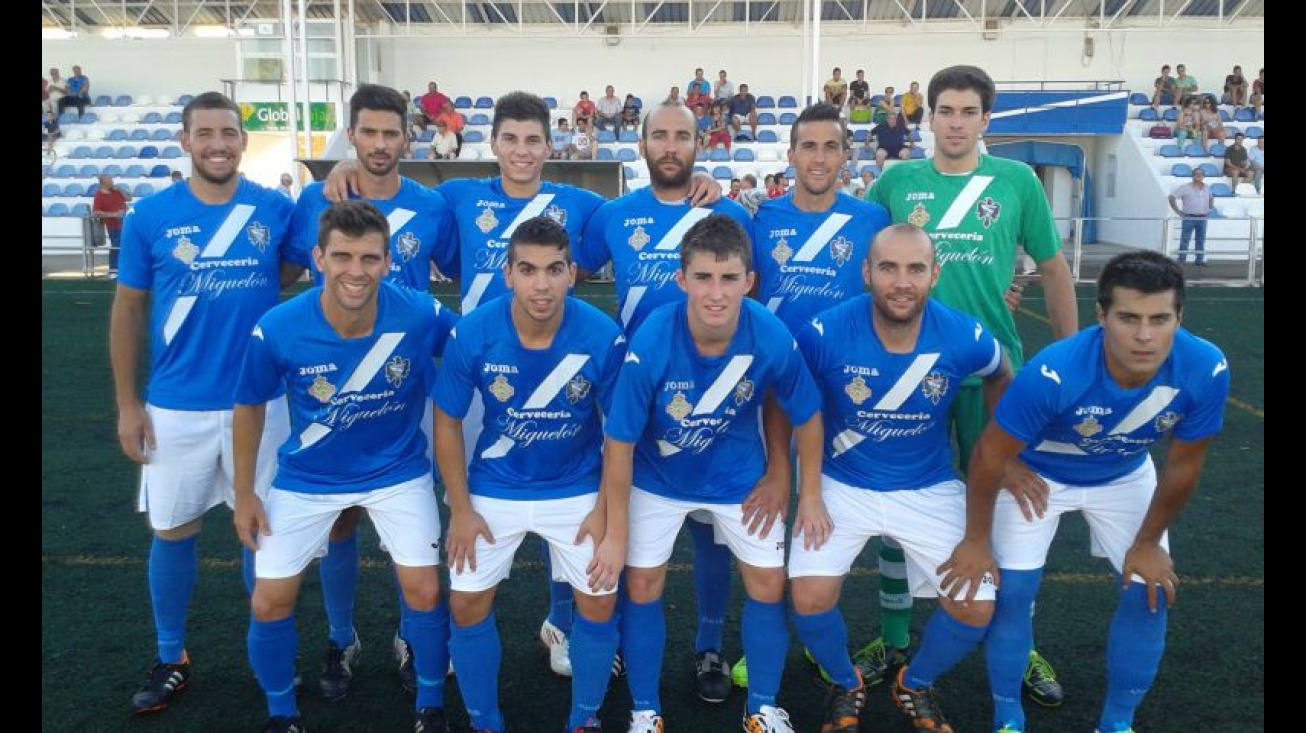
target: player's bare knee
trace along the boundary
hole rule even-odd
[[[297,600],[298,583],[290,579],[273,579],[259,578],[251,599],[251,614],[257,622],[275,622],[289,617],[294,611]]]
[[[992,620],[995,604],[993,600],[974,600],[967,602],[960,602],[940,597],[940,606],[947,614],[960,623],[973,627],[987,627]]]
[[[611,594],[597,596],[578,592],[574,594],[577,613],[586,620],[595,623],[605,623],[612,618],[615,611],[617,594]]]
[[[174,528],[168,529],[159,529],[155,530],[155,535],[160,539],[166,541],[180,541],[188,539],[199,534],[202,527],[202,518],[198,518]]]
[[[626,568],[627,593],[632,602],[643,604],[650,603],[662,597],[665,583],[665,566],[658,568]]]
[[[400,583],[405,602],[413,610],[421,612],[430,611],[438,605],[440,593],[439,579],[434,567],[426,568],[406,568],[399,573]]]
[[[786,576],[784,568],[764,568],[748,566],[741,563],[741,573],[743,577],[746,591],[749,598],[762,603],[775,603],[783,601],[786,587]]]
[[[482,622],[487,618],[492,608],[494,595],[492,591],[467,592],[455,591],[450,594],[449,606],[452,618],[455,624],[461,628],[473,626]]]
[[[814,615],[827,612],[837,605],[840,593],[840,579],[825,577],[802,577],[791,580],[791,596],[795,612],[801,615]]]

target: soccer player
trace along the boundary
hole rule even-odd
[[[1217,347],[1180,327],[1186,286],[1180,265],[1159,253],[1143,251],[1114,256],[1099,275],[1096,310],[1098,325],[1043,349],[1016,377],[974,451],[967,482],[968,520],[966,534],[946,575],[967,583],[983,572],[999,569],[1000,593],[986,646],[997,729],[1025,731],[1019,693],[1021,672],[1033,639],[1029,612],[1040,586],[1047,553],[1063,513],[1081,511],[1089,526],[1094,554],[1109,559],[1123,589],[1107,640],[1107,696],[1096,728],[1100,733],[1131,731],[1135,712],[1154,681],[1164,649],[1168,606],[1174,605],[1178,579],[1168,548],[1167,531],[1196,490],[1210,439],[1221,430],[1230,377],[1227,360]],[[998,496],[1004,464],[1018,456],[1038,477],[1031,491]],[[1159,478],[1148,450],[1168,436],[1169,441]]]
[[[385,215],[390,225],[391,268],[386,279],[398,285],[426,293],[430,288],[433,261],[441,271],[454,269],[458,250],[451,238],[451,219],[445,199],[421,184],[398,174],[398,164],[408,146],[407,103],[400,92],[384,86],[362,83],[350,98],[350,123],[347,133],[360,165],[353,197],[367,200]],[[344,510],[331,534],[328,554],[318,565],[329,631],[325,667],[319,682],[322,697],[333,700],[343,698],[348,692],[361,647],[354,625],[353,615],[359,572],[358,524],[362,513],[358,507]],[[307,267],[318,285],[324,284],[325,276],[313,263],[319,236],[318,218],[331,206],[321,181],[307,185],[295,207],[289,258],[301,271]],[[417,685],[404,626],[407,613],[400,593],[400,628],[395,635],[395,650],[399,658],[401,684],[412,693]],[[432,434],[429,409],[422,424],[428,436]]]
[[[993,405],[1012,377],[998,342],[973,318],[928,298],[940,272],[934,247],[926,233],[910,224],[897,224],[879,232],[861,265],[863,279],[870,291],[817,315],[798,334],[799,344],[823,396],[824,442],[821,501],[827,514],[837,518],[829,542],[817,549],[795,542],[789,564],[796,630],[808,650],[833,681],[822,733],[857,733],[866,688],[848,653],[846,626],[837,604],[853,562],[871,536],[891,534],[909,558],[908,577],[914,595],[941,597],[911,665],[900,670],[893,697],[919,730],[951,731],[933,697],[933,683],[980,643],[994,611],[992,579],[985,581],[970,604],[941,593],[939,568],[965,529],[964,487],[955,466],[945,417],[963,379],[973,374],[981,376],[987,404]]]
[[[695,156],[695,119],[685,106],[664,103],[652,109],[643,121],[639,150],[649,165],[650,184],[603,205],[589,221],[576,257],[581,270],[594,273],[611,260],[614,266],[618,318],[625,333],[631,336],[658,305],[683,301],[686,293],[675,284],[679,268],[681,239],[693,224],[713,213],[725,214],[747,228],[750,221],[747,211],[729,199],[704,206],[692,206],[688,201]],[[723,656],[723,626],[730,599],[730,550],[716,541],[708,512],[691,514],[688,529],[694,545],[694,583],[698,616],[695,656],[696,692],[701,699],[715,703],[724,702],[731,689],[729,667]],[[750,508],[756,503],[745,501]]]
[[[440,526],[422,418],[435,363],[457,318],[429,295],[386,282],[391,266],[389,223],[370,202],[351,201],[333,205],[322,214],[314,265],[325,282],[272,309],[252,328],[235,392],[233,427],[235,454],[235,528],[242,545],[255,552],[257,576],[247,642],[249,659],[269,705],[266,733],[303,732],[292,681],[298,644],[294,613],[304,568],[326,552],[331,528],[344,508],[364,508],[394,561],[396,574],[408,608],[406,627],[418,680],[415,730],[419,733],[446,733],[444,682],[448,659],[448,618],[438,610]],[[266,402],[284,391],[289,401],[290,435],[278,450],[278,472],[265,499],[254,491],[254,468],[261,453],[257,438],[264,427]]]
[[[773,526],[779,512],[760,516],[752,525],[743,521],[745,503],[768,467],[759,428],[760,406],[769,389],[796,427],[803,499],[818,491],[821,438],[819,395],[794,342],[783,323],[746,296],[753,283],[750,247],[745,229],[730,217],[715,213],[694,224],[683,237],[677,283],[687,294],[686,301],[665,304],[649,315],[631,341],[605,428],[604,483],[618,504],[629,495],[629,547],[626,576],[629,599],[622,612],[622,643],[633,706],[630,733],[661,733],[663,727],[659,689],[667,630],[661,595],[676,533],[689,513],[706,509],[737,560],[748,597],[743,611],[742,642],[752,669],[743,729],[751,733],[793,733],[786,712],[775,702],[789,645],[784,605],[784,525]],[[794,532],[806,542],[821,545],[830,527],[829,517],[807,513],[801,499]]]
[[[572,704],[567,731],[597,733],[601,729],[598,717],[618,643],[615,590],[624,562],[625,527],[615,533],[615,544],[605,536],[606,506],[599,496],[602,438],[601,415],[608,410],[627,341],[609,315],[567,294],[576,276],[565,228],[546,216],[525,220],[510,236],[505,276],[511,293],[489,302],[462,320],[448,347],[436,385],[436,451],[452,512],[447,545],[454,627],[449,645],[458,671],[458,683],[475,730],[501,733],[506,729],[498,695],[501,646],[493,605],[498,585],[508,577],[516,550],[531,531],[547,541],[555,572],[573,587],[576,610],[569,647],[572,676]],[[486,418],[469,467],[465,462],[462,422],[476,391],[482,394]]]
[[[997,91],[987,72],[974,66],[953,66],[938,71],[928,83],[927,96],[936,143],[933,159],[903,162],[886,169],[869,196],[888,208],[894,221],[914,223],[931,235],[939,254],[940,276],[932,296],[944,304],[973,316],[1002,344],[1014,372],[1023,364],[1023,349],[1006,296],[1011,290],[1019,246],[1036,261],[1054,337],[1067,339],[1078,331],[1078,313],[1070,270],[1061,252],[1062,243],[1042,188],[1032,170],[1023,163],[980,154],[978,140],[988,125]],[[902,551],[885,542],[880,558],[883,635],[864,648],[860,658],[886,671],[905,660],[912,601],[905,584]],[[977,380],[968,380],[963,386],[949,416],[963,471],[969,464],[971,451],[987,421],[982,392]],[[1024,688],[1034,702],[1051,708],[1061,704],[1064,695],[1051,666],[1035,652],[1031,652]]]
[[[118,416],[118,438],[125,456],[141,466],[139,509],[147,514],[153,537],[147,568],[158,655],[131,702],[135,714],[161,712],[190,683],[191,667],[185,644],[186,618],[198,571],[197,541],[203,517],[214,506],[232,499],[232,395],[247,334],[262,314],[278,302],[282,252],[293,204],[280,194],[244,179],[238,171],[247,140],[238,105],[217,92],[198,94],[183,110],[182,148],[190,154],[193,173],[185,185],[175,185],[134,204],[125,215],[119,273],[110,322],[110,351]],[[264,441],[277,445],[287,433],[284,400],[271,400]],[[145,333],[149,335],[151,365],[148,393],[143,400],[137,383]],[[257,466],[256,486],[265,491],[276,465],[270,456]],[[246,586],[252,590],[252,557],[245,556]]]

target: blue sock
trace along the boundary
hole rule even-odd
[[[591,622],[578,614],[575,618],[570,643],[570,655],[573,670],[572,687],[572,705],[567,729],[572,730],[583,726],[592,719],[597,720],[599,716],[598,712],[605,696],[618,643],[619,635],[616,618],[611,618],[605,622]]]
[[[256,583],[256,576],[255,553],[246,548],[242,545],[241,551],[242,573],[242,579],[248,596],[252,598]]]
[[[247,651],[251,666],[266,696],[269,715],[290,717],[298,714],[294,688],[295,662],[298,649],[298,640],[294,614],[286,618],[274,621],[260,622],[251,617],[247,640]]]
[[[744,652],[748,660],[749,683],[746,707],[746,714],[750,715],[758,712],[763,705],[774,706],[780,684],[789,645],[789,635],[783,602],[767,603],[748,598],[745,602],[741,626]]]
[[[625,658],[627,669],[627,681],[635,711],[651,710],[659,713],[662,711],[659,688],[666,641],[666,624],[662,598],[646,604],[627,601],[622,612],[620,645]]]
[[[548,620],[564,634],[570,636],[574,618],[574,591],[568,582],[553,580],[551,553],[547,540],[541,539],[541,552],[546,578],[549,582],[550,607]]]
[[[1016,570],[1001,568],[1001,588],[997,595],[994,615],[985,642],[985,649],[991,693],[993,699],[995,729],[1009,722],[1022,730],[1025,724],[1025,716],[1021,701],[1022,682],[1032,647],[1032,610],[1043,576],[1043,569],[1027,570]]]
[[[356,529],[350,537],[329,543],[327,555],[319,560],[319,576],[325,612],[328,621],[330,642],[343,649],[353,643],[356,637],[354,622],[354,607],[359,575],[359,558],[358,533]]]
[[[1160,661],[1164,653],[1168,611],[1164,592],[1158,589],[1158,610],[1153,614],[1147,607],[1146,587],[1143,583],[1132,582],[1121,598],[1109,632],[1107,652],[1108,683],[1106,700],[1098,727],[1101,731],[1126,730],[1132,723],[1135,712],[1154,682]]]
[[[407,620],[410,637],[406,637],[411,645],[418,686],[416,708],[445,708],[445,683],[449,660],[450,625],[447,603],[442,595],[440,605],[429,611],[409,610]]]
[[[720,653],[723,648],[723,626],[730,599],[732,554],[727,546],[718,544],[714,540],[714,525],[692,520],[685,522],[692,540],[694,549],[693,577],[698,615],[698,622],[695,649],[698,654],[712,649]]]
[[[848,652],[848,633],[844,618],[837,606],[825,612],[808,615],[793,613],[793,619],[799,638],[817,662],[830,676],[834,683],[846,689],[855,689],[858,685],[858,678]]]
[[[934,612],[923,633],[920,647],[904,675],[904,682],[909,688],[917,690],[933,686],[936,680],[959,662],[983,641],[988,626],[969,626],[955,619],[940,608]]]
[[[154,537],[148,558],[148,578],[155,624],[159,660],[164,663],[181,663],[185,653],[185,631],[188,608],[196,582],[198,557],[197,548],[197,534],[187,539],[172,541]]]
[[[504,723],[498,702],[499,675],[502,650],[495,614],[491,612],[482,622],[465,628],[452,624],[449,646],[457,673],[457,682],[474,729],[494,731],[500,733],[504,730]]]
[[[408,629],[408,621],[411,610],[407,604],[398,577],[397,572],[393,572],[392,574],[398,599],[399,615],[398,631],[401,638],[408,640],[410,636]],[[448,622],[447,604],[442,596],[441,607],[446,608],[446,625]]]

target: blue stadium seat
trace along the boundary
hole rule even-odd
[[[1154,122],[1159,120],[1160,116],[1156,110],[1150,107],[1146,107],[1139,112],[1138,119],[1145,121],[1149,121]]]
[[[74,112],[66,111],[58,116],[58,121],[61,125],[72,124],[76,123],[78,118]]]
[[[873,150],[864,147],[858,150],[857,160],[874,160],[875,156]]]
[[[915,143],[919,143],[923,141],[922,140],[919,129],[913,129],[909,137],[910,140]]]
[[[116,164],[109,164],[102,167],[101,174],[113,177],[120,177],[123,175],[123,171],[122,167]]]
[[[114,149],[112,146],[104,145],[96,148],[93,157],[97,159],[112,159],[114,156]]]
[[[635,150],[628,148],[622,148],[617,151],[617,159],[620,161],[629,163],[638,160],[638,155]]]
[[[91,206],[85,203],[80,202],[74,204],[71,208],[69,212],[71,216],[86,218],[90,217],[91,213]]]
[[[1222,175],[1220,168],[1214,163],[1201,163],[1198,167],[1208,178],[1214,178]]]
[[[108,95],[97,95],[94,99],[93,106],[100,107],[107,107],[112,106],[112,98]]]
[[[194,96],[189,94],[182,94],[176,101],[176,105],[179,106],[184,107],[191,102],[194,98]]]
[[[771,130],[759,130],[757,140],[760,143],[778,143],[778,137],[775,131]]]
[[[1208,153],[1199,143],[1188,143],[1183,150],[1183,154],[1187,157],[1207,157]]]
[[[172,135],[171,131],[165,128],[157,128],[150,134],[150,141],[166,142],[171,140]]]
[[[723,147],[713,147],[709,154],[709,160],[713,162],[727,162],[731,160],[731,152]]]
[[[42,179],[49,177],[53,174],[54,169],[52,165],[47,163],[42,163]]]
[[[463,133],[463,139],[464,143],[479,143],[484,142],[484,136],[482,132],[477,130],[470,130]]]
[[[479,109],[493,109],[494,105],[494,100],[488,96],[481,96],[476,98],[474,104],[474,108]]]
[[[1175,163],[1170,170],[1170,175],[1177,177],[1190,177],[1192,174],[1192,170],[1191,166],[1185,163]]]
[[[752,142],[753,138],[751,130],[747,129],[740,129],[733,139],[737,142]]]
[[[141,116],[140,124],[162,124],[162,117],[157,111],[150,111]]]
[[[791,180],[795,180],[796,176],[796,169],[792,166],[788,166],[784,173],[787,179]]]
[[[1254,108],[1248,107],[1243,107],[1235,111],[1233,118],[1234,121],[1243,122],[1252,122],[1256,121],[1256,114]]]
[[[128,131],[122,128],[113,128],[106,136],[106,141],[115,142],[126,141],[129,139],[129,135]]]
[[[1163,119],[1168,122],[1173,122],[1177,121],[1179,113],[1177,108],[1172,107],[1163,112]]]
[[[710,172],[709,171],[706,166],[700,165],[695,165],[693,169],[695,173],[701,172],[706,174]]]
[[[1233,121],[1232,117],[1226,109],[1220,108],[1218,112],[1219,117],[1222,122],[1229,122]]]
[[[778,121],[781,126],[792,126],[797,120],[797,114],[792,112],[786,112],[781,114]]]
[[[734,177],[733,170],[730,166],[722,165],[718,165],[713,168],[711,172],[714,179],[721,180],[729,180]]]
[[[615,154],[611,148],[604,147],[600,147],[597,152],[597,160],[604,161],[612,161],[616,159]]]
[[[1223,182],[1216,182],[1210,185],[1212,197],[1222,198],[1225,197],[1234,197],[1235,194],[1232,188],[1227,184]]]
[[[137,157],[135,147],[128,145],[123,145],[118,147],[114,155],[115,159],[131,159]]]
[[[912,147],[909,154],[911,159],[915,160],[927,158],[924,149],[919,147]]]
[[[416,141],[420,143],[429,143],[433,141],[435,131],[429,128],[422,131],[418,134]]]
[[[81,115],[79,121],[83,124],[92,124],[98,122],[99,118],[97,114],[90,111],[88,111]]]
[[[884,96],[883,94],[875,94],[870,98],[870,103],[873,107],[879,104],[883,100]]]
[[[69,159],[87,159],[93,157],[93,150],[90,146],[80,145],[74,148],[66,157]]]
[[[709,158],[708,152],[704,150],[697,150],[695,156],[695,160],[698,162],[707,162]]]
[[[150,159],[159,157],[159,148],[153,145],[146,145],[141,147],[137,153],[137,157],[143,159]]]
[[[596,136],[597,142],[600,144],[609,144],[617,142],[616,134],[610,130],[600,130]]]
[[[60,164],[55,170],[52,177],[61,178],[73,178],[76,174],[76,167],[70,164]]]
[[[86,192],[86,196],[94,197],[98,192],[100,186],[97,181],[97,183],[93,183],[88,186]]]
[[[182,124],[184,120],[183,115],[180,111],[171,111],[164,116],[163,121],[166,124]]]
[[[732,159],[737,162],[750,162],[755,161],[755,155],[752,149],[744,147],[736,148]]]
[[[65,185],[62,192],[62,196],[67,197],[80,197],[85,195],[85,186],[81,183],[73,182]]]
[[[169,178],[171,174],[171,168],[164,164],[155,164],[149,171],[149,177],[154,178]]]
[[[1163,157],[1183,157],[1183,153],[1177,144],[1167,144],[1160,146],[1157,150],[1157,154]]]
[[[42,197],[56,197],[62,194],[62,188],[59,184],[51,183],[45,183],[42,188]]]
[[[143,178],[147,177],[146,171],[143,165],[139,164],[130,164],[126,169],[122,176],[125,178]]]
[[[153,194],[155,190],[152,184],[148,183],[140,183],[134,187],[132,192],[135,197],[140,198]]]
[[[112,106],[117,107],[130,107],[134,101],[130,95],[119,95],[113,100]]]
[[[780,108],[797,108],[798,104],[795,97],[788,95],[778,97],[777,106]]]
[[[53,202],[45,210],[45,215],[54,217],[65,216],[69,216],[69,209],[68,205],[62,202]]]
[[[542,99],[550,110],[556,109],[558,105],[557,99],[551,96],[547,96]]]
[[[1206,153],[1208,156],[1221,158],[1225,156],[1226,150],[1226,146],[1217,142],[1210,143],[1210,145]]]
[[[635,130],[624,129],[620,131],[618,138],[618,142],[623,143],[639,143],[639,135]]]
[[[159,157],[166,159],[177,159],[184,156],[184,152],[180,146],[175,145],[171,145],[163,148]]]
[[[78,170],[77,175],[78,178],[94,178],[98,177],[100,170],[98,165],[90,164],[82,165]]]
[[[764,95],[757,98],[756,105],[758,109],[772,109],[776,107],[776,103],[773,97],[766,95]]]
[[[421,160],[428,160],[431,149],[425,146],[420,146],[415,149],[414,154],[414,159]]]
[[[1244,133],[1247,138],[1254,140],[1263,136],[1264,132],[1262,127],[1257,125],[1250,125],[1245,128]]]
[[[150,131],[146,129],[138,127],[131,130],[129,134],[129,140],[138,142],[147,141],[150,139]]]
[[[758,119],[757,121],[759,126],[774,125],[776,124],[776,117],[773,113],[767,112],[758,113]]]
[[[491,118],[485,114],[481,113],[474,113],[468,121],[468,125],[479,126],[484,126],[493,124]]]
[[[634,167],[626,164],[623,168],[623,172],[626,179],[631,179],[638,178],[638,171]]]
[[[1133,92],[1129,98],[1129,104],[1134,105],[1150,105],[1151,100],[1149,96],[1141,92]]]
[[[469,109],[473,108],[473,100],[468,96],[458,96],[454,102],[455,109],[460,110]]]
[[[865,143],[869,137],[869,130],[863,128],[853,131],[853,143]]]

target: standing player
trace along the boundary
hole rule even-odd
[[[235,393],[235,529],[243,545],[255,552],[257,576],[247,642],[249,659],[268,701],[267,733],[303,732],[292,683],[298,643],[294,613],[304,568],[326,552],[331,528],[344,508],[365,508],[395,563],[395,570],[409,610],[406,622],[418,680],[415,730],[419,733],[448,733],[444,710],[444,673],[448,663],[448,619],[439,610],[438,546],[441,532],[422,417],[429,394],[432,370],[456,318],[429,295],[385,282],[391,267],[389,226],[384,216],[367,201],[337,203],[322,214],[314,264],[325,282],[270,310],[252,330]],[[291,434],[278,450],[278,472],[265,500],[254,492],[254,473],[267,400],[284,391],[289,401]]]
[[[692,225],[713,213],[725,214],[747,228],[750,221],[747,211],[729,199],[705,206],[692,206],[688,201],[695,158],[695,119],[687,107],[662,103],[644,118],[639,149],[649,166],[650,185],[604,204],[589,221],[576,258],[580,269],[594,273],[610,261],[614,264],[618,319],[627,336],[634,334],[651,311],[666,303],[683,301],[685,294],[676,284],[682,238]],[[688,529],[694,544],[694,584],[698,614],[695,654],[696,692],[701,699],[715,703],[724,702],[730,691],[729,667],[723,656],[723,626],[730,598],[730,549],[715,541],[709,513],[693,513]],[[774,482],[763,480],[758,486],[772,486]],[[751,509],[755,501],[744,502]]]
[[[604,481],[618,505],[629,495],[629,548],[626,579],[629,598],[622,615],[622,644],[634,708],[629,733],[662,733],[663,727],[659,690],[666,631],[661,595],[676,533],[688,513],[706,509],[737,560],[747,593],[742,622],[742,642],[753,669],[743,727],[748,733],[793,733],[786,712],[775,703],[789,644],[784,605],[784,528],[773,531],[771,515],[762,530],[743,521],[744,503],[767,469],[759,426],[760,406],[769,389],[795,425],[802,472],[800,505],[794,534],[819,547],[830,528],[829,517],[805,512],[803,501],[818,491],[821,434],[819,394],[786,327],[762,306],[745,297],[754,281],[747,233],[736,221],[717,213],[694,224],[683,237],[677,284],[687,293],[687,300],[658,307],[631,340],[605,430]]]
[[[1023,349],[1010,307],[1003,298],[1010,289],[1020,246],[1036,261],[1047,302],[1047,312],[1055,339],[1068,338],[1078,330],[1078,315],[1070,269],[1061,253],[1062,243],[1042,188],[1032,170],[1023,163],[980,154],[979,139],[989,122],[997,91],[987,72],[974,66],[954,66],[939,70],[930,81],[926,93],[936,144],[933,159],[898,163],[885,171],[869,196],[889,209],[895,222],[911,222],[930,234],[937,248],[941,271],[933,296],[944,304],[973,316],[1003,345],[1013,371],[1023,364]],[[864,648],[862,657],[887,670],[905,659],[912,602],[903,582],[902,550],[886,546],[881,555],[882,606],[896,595],[905,602],[885,611],[883,636]],[[982,392],[976,380],[966,381],[949,417],[959,448],[960,466],[964,469],[987,420]],[[1024,688],[1034,702],[1051,708],[1060,705],[1064,695],[1051,666],[1035,652],[1031,652]],[[896,582],[898,593],[887,587]]]
[[[508,577],[516,550],[531,531],[547,542],[553,565],[573,588],[576,609],[569,649],[572,668],[572,706],[566,730],[578,733],[598,733],[598,716],[618,643],[615,590],[624,562],[624,526],[614,534],[616,545],[605,538],[605,505],[599,495],[603,412],[607,411],[624,352],[625,336],[605,313],[567,294],[576,276],[565,228],[543,215],[523,222],[510,237],[506,278],[511,294],[489,302],[465,318],[450,342],[435,389],[437,454],[452,512],[447,545],[454,624],[450,645],[458,672],[458,683],[475,730],[503,733],[505,726],[498,695],[501,647],[493,605],[498,585]],[[476,391],[482,393],[486,419],[470,465],[466,465],[461,422]]]
[[[160,712],[190,683],[191,669],[185,645],[186,617],[198,570],[197,539],[205,512],[232,497],[231,399],[247,334],[262,314],[278,302],[282,247],[291,215],[291,202],[276,192],[245,180],[238,171],[247,140],[238,105],[217,92],[198,94],[183,110],[182,146],[191,156],[193,174],[185,185],[174,185],[133,205],[125,217],[119,275],[110,323],[110,350],[118,415],[118,438],[125,456],[141,466],[140,510],[146,512],[154,534],[147,567],[157,639],[157,658],[131,701],[134,714]],[[277,445],[287,431],[284,401],[273,400],[264,441]],[[151,359],[148,401],[143,401],[137,386],[142,344],[148,331]],[[271,480],[276,463],[270,456],[257,467],[256,485],[263,491]],[[252,591],[252,557],[245,556],[246,587]]]
[[[1042,350],[1013,381],[976,448],[968,476],[968,520],[965,540],[957,547],[949,575],[970,582],[982,572],[999,568],[1001,588],[987,644],[996,726],[1006,731],[1025,731],[1018,687],[1032,635],[1029,610],[1038,592],[1049,547],[1063,514],[1081,510],[1090,529],[1094,554],[1108,558],[1120,577],[1122,592],[1107,640],[1107,695],[1096,729],[1101,733],[1132,731],[1133,715],[1154,682],[1164,649],[1168,606],[1174,603],[1178,579],[1168,548],[1167,530],[1196,491],[1210,439],[1220,431],[1230,380],[1227,360],[1217,347],[1180,327],[1186,283],[1179,264],[1156,251],[1119,254],[1108,262],[1098,279],[1097,326]],[[1043,480],[1031,509],[1009,495],[998,496],[1004,465],[1017,456]],[[1159,479],[1148,450],[1169,435],[1169,443]]]
[[[941,594],[939,567],[948,557],[965,528],[964,484],[957,478],[946,416],[962,380],[973,374],[981,376],[986,403],[993,406],[1011,378],[1000,345],[974,318],[928,299],[940,270],[930,237],[911,224],[897,224],[879,233],[862,264],[863,279],[871,292],[816,315],[798,334],[799,344],[823,395],[824,443],[821,502],[836,522],[828,544],[818,549],[795,544],[789,563],[795,626],[808,651],[833,680],[822,733],[857,733],[866,689],[847,652],[847,629],[837,604],[853,562],[871,536],[891,534],[910,558],[908,575],[914,595],[939,596],[939,607],[929,621],[918,653],[899,673],[893,697],[919,730],[951,731],[933,697],[933,683],[979,644],[993,615],[994,588],[990,577],[974,594],[975,602],[961,604],[954,594]]]

